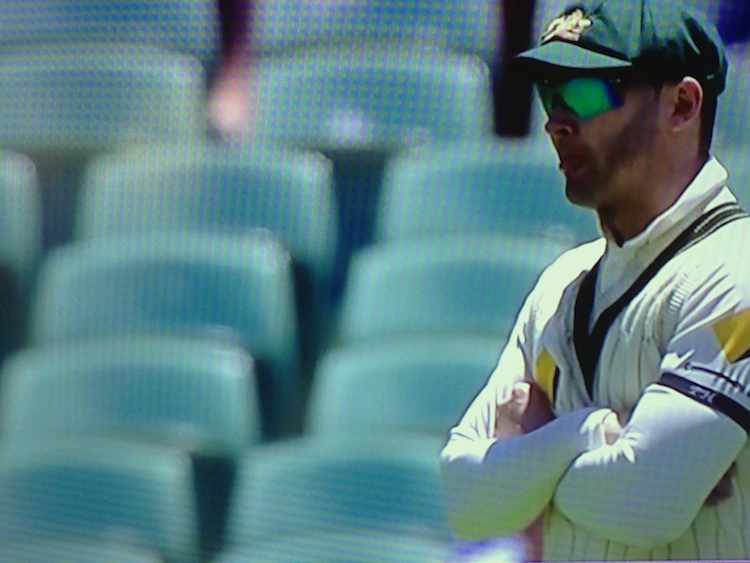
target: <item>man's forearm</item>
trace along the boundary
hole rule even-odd
[[[688,528],[710,491],[731,464],[745,441],[744,431],[724,417],[671,390],[654,386],[642,398],[624,435],[613,445],[584,453],[577,458],[560,481],[554,498],[558,509],[576,524],[604,538],[650,549],[675,540]]]
[[[506,441],[474,440],[461,434],[459,429],[453,431],[450,439],[441,456],[449,520],[458,536],[468,540],[475,540],[512,535],[526,528],[544,509],[554,495],[558,482],[573,460],[581,454],[604,444],[603,420],[612,411],[590,408],[563,415],[535,431]]]

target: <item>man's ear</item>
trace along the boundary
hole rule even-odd
[[[676,133],[681,131],[694,125],[699,125],[700,121],[700,116],[704,97],[703,90],[699,82],[694,77],[685,77],[671,88],[670,104],[671,108],[670,115],[670,128]]]

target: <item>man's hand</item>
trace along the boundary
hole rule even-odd
[[[733,490],[733,484],[732,479],[736,472],[737,471],[736,464],[733,463],[728,470],[722,477],[709,495],[705,503],[710,506],[714,506],[720,502],[732,496]]]
[[[510,397],[502,403],[496,405],[495,422],[495,437],[499,440],[505,440],[534,431],[555,418],[547,397],[539,386],[533,382],[520,382],[514,385]],[[524,547],[524,561],[540,561],[543,556],[543,525],[544,514],[542,514],[518,536]]]
[[[496,405],[495,428],[495,436],[501,440],[522,434],[532,432],[551,421],[555,418],[548,399],[545,393],[536,383],[523,381],[515,384],[508,400]]]

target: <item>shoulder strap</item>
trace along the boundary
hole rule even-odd
[[[590,335],[588,330],[593,304],[596,282],[601,258],[586,275],[580,286],[576,300],[574,314],[574,340],[576,353],[584,378],[589,397],[593,396],[594,375],[606,336],[610,328],[623,309],[636,297],[661,269],[666,264],[679,253],[709,236],[725,225],[742,218],[750,217],[737,203],[727,203],[716,207],[706,212],[677,237],[642,273],[628,290],[600,315]]]

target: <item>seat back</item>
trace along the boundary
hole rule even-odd
[[[297,373],[298,352],[296,317],[289,256],[274,240],[261,236],[234,236],[203,233],[171,233],[128,236],[82,242],[57,251],[49,258],[42,271],[32,321],[32,340],[37,344],[61,343],[86,338],[135,334],[175,334],[236,339],[258,360],[264,421],[272,434],[284,423],[290,424],[299,408]]]
[[[375,561],[382,563],[422,563],[428,561],[450,561],[451,550],[448,543],[432,539],[411,537],[404,534],[371,532],[359,530],[305,534],[280,541],[271,540],[259,546],[226,550],[218,559],[217,563],[240,563],[248,561],[271,561],[278,563],[369,563]]]
[[[41,233],[41,206],[34,163],[24,155],[3,150],[0,154],[0,262],[8,267],[20,289],[25,293],[30,289],[32,277],[40,255]]]
[[[53,560],[59,563],[100,563],[104,560],[108,563],[163,563],[163,559],[159,557],[156,551],[122,546],[118,542],[105,540],[95,541],[35,539],[33,543],[20,541],[3,543],[0,547],[0,560],[7,561],[22,561],[26,563],[48,563]]]
[[[105,2],[93,0],[4,0],[3,5],[3,16],[0,20],[0,48],[28,47],[40,44],[58,45],[72,42],[95,43],[111,42],[158,46],[174,51],[190,54],[207,65],[215,60],[218,49],[218,16],[214,2],[210,0],[109,0]]]
[[[190,562],[197,560],[197,528],[189,458],[172,450],[141,445],[109,442],[67,442],[55,441],[5,445],[0,452],[0,532],[3,544],[23,538],[32,544],[36,538],[61,539],[75,537],[94,540],[109,539],[139,547],[156,550],[169,561]]]
[[[405,533],[418,536],[447,539],[449,535],[444,519],[438,462],[439,442],[422,437],[398,436],[382,437],[368,436],[367,440],[336,437],[331,439],[308,438],[280,444],[256,448],[241,467],[230,515],[227,546],[256,545],[269,540],[281,540],[299,535],[301,531],[339,531],[349,529]]]
[[[545,236],[571,245],[598,237],[594,213],[573,206],[564,196],[564,178],[555,166],[557,162],[546,153],[533,153],[527,143],[512,141],[479,141],[419,147],[393,160],[386,170],[376,226],[376,239],[383,241],[455,234],[490,233],[526,234],[532,236]]]
[[[457,423],[468,405],[485,383],[497,362],[502,345],[500,338],[460,336],[428,336],[399,339],[377,345],[367,344],[333,350],[324,357],[316,373],[309,407],[307,428],[311,432],[325,434],[356,434],[378,432],[420,432],[442,437]]]
[[[404,50],[390,45],[364,45],[350,48],[332,48],[303,51],[293,57],[270,57],[257,64],[256,71],[258,105],[253,131],[257,139],[270,139],[310,147],[331,149],[398,148],[436,139],[473,138],[490,135],[492,124],[488,68],[477,59],[452,55],[433,49],[425,53]]]
[[[545,267],[563,251],[561,246],[547,241],[504,236],[455,236],[377,245],[354,257],[342,305],[337,337],[342,344],[377,340],[399,336],[429,333],[474,333],[502,338],[506,336],[524,299]]]
[[[288,248],[294,260],[309,269],[320,284],[330,281],[336,250],[337,220],[330,163],[318,154],[307,154],[279,147],[250,146],[229,148],[212,144],[196,143],[151,146],[100,157],[89,166],[84,182],[77,220],[78,239],[100,238],[114,235],[176,230],[189,230],[236,233],[261,228],[267,229]]]
[[[6,439],[27,440],[75,435],[132,438],[184,446],[191,451],[224,452],[238,455],[259,439],[260,425],[252,361],[241,348],[205,340],[168,337],[132,337],[128,338],[100,339],[51,347],[32,348],[17,355],[6,364],[3,371],[3,391],[2,426]]]
[[[130,143],[194,137],[203,132],[204,114],[204,74],[198,63],[189,56],[171,53],[155,47],[125,45],[98,45],[86,43],[14,50],[0,57],[0,79],[6,86],[0,93],[0,139],[4,146],[41,153],[73,153],[112,149]]]
[[[287,51],[319,45],[336,45],[377,40],[419,41],[459,51],[477,54],[489,62],[497,51],[500,10],[492,0],[468,2],[457,0],[412,0],[407,3],[402,0],[359,0],[355,2],[336,2],[316,3],[291,0],[262,0],[257,2],[254,23],[254,46],[257,52],[264,53]]]

